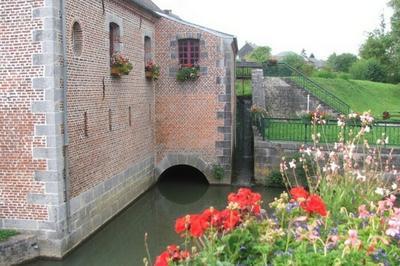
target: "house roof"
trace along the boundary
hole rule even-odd
[[[256,45],[246,42],[246,44],[239,50],[238,54],[239,58],[244,59],[244,57],[250,53],[254,50],[255,47],[256,49]]]
[[[233,41],[233,47],[232,47],[235,53],[237,53],[238,49],[237,44],[237,38],[233,35],[222,32],[206,27],[189,22],[184,20],[177,16],[173,14],[169,11],[168,14],[166,12],[160,11],[162,12],[156,12],[156,14],[160,16],[171,20],[182,24],[196,28],[214,35],[218,37],[228,39],[232,39]]]
[[[162,12],[162,11],[153,1],[149,0],[129,0],[132,2],[143,9],[147,11],[148,11],[154,15],[156,15],[156,12]]]

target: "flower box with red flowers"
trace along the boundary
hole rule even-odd
[[[200,67],[196,64],[182,64],[179,69],[177,73],[176,78],[177,80],[182,82],[185,81],[193,81],[198,79],[200,75]]]
[[[160,71],[160,67],[153,62],[152,61],[148,61],[145,66],[145,77],[150,80],[157,80],[159,77]]]
[[[133,68],[132,63],[130,63],[129,59],[120,53],[118,52],[119,53],[114,53],[111,58],[110,64],[111,66],[111,75],[115,77],[119,77],[122,75],[128,75],[132,69]]]

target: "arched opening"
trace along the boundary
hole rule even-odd
[[[120,29],[118,24],[112,22],[109,26],[109,40],[110,44],[109,49],[110,57],[111,57],[116,53],[120,52]]]
[[[82,52],[83,44],[83,36],[82,29],[79,23],[78,22],[74,22],[72,29],[72,35],[73,51],[75,56],[80,56]]]
[[[191,166],[185,165],[177,165],[169,168],[163,172],[159,178],[158,184],[158,188],[161,194],[168,200],[176,203],[185,204],[191,203],[196,201],[202,197],[206,193],[208,189],[208,183],[207,179],[203,173],[197,169]]]
[[[151,49],[152,51],[151,42],[151,38],[147,36],[145,36],[144,39],[144,61],[145,65],[150,62],[153,61],[152,54]]]

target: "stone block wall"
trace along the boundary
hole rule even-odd
[[[221,182],[230,183],[233,144],[234,106],[234,54],[232,50],[232,38],[226,39],[199,28],[164,17],[156,21],[156,60],[160,65],[161,69],[160,78],[157,83],[156,94],[156,123],[157,163],[161,162],[170,154],[180,154],[191,157],[195,156],[206,164],[207,169],[211,168],[214,163],[223,166],[225,170],[225,177]],[[191,38],[199,39],[200,45],[200,61],[199,61],[201,76],[195,81],[178,82],[175,78],[179,67],[178,50],[178,39]],[[209,182],[214,183],[220,182],[207,175]]]
[[[63,191],[65,187],[63,176],[64,161],[63,146],[63,91],[60,73],[62,60],[61,41],[61,32],[60,1],[54,0],[26,0],[24,1],[1,1],[0,6],[3,27],[0,33],[0,85],[0,148],[0,227],[31,231],[37,233],[40,238],[49,238],[52,245],[59,248],[60,243],[58,235],[62,230],[58,221],[57,215],[62,212],[65,200]]]
[[[320,105],[323,110],[333,115],[337,112],[306,91],[289,82],[284,79],[277,77],[262,77],[262,70],[253,70],[252,78],[253,92],[253,102],[262,107],[265,107],[271,117],[278,118],[298,118],[297,114],[298,112],[307,110],[308,94],[309,96],[309,110],[313,111]]]
[[[33,235],[18,235],[13,237],[12,237],[6,241],[0,243],[0,266],[17,265],[25,261],[31,260],[39,256],[39,249],[37,241],[37,237]]]

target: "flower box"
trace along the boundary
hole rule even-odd
[[[152,79],[153,77],[153,73],[150,71],[145,71],[145,77],[148,79]]]
[[[121,76],[120,69],[116,66],[111,66],[111,76],[115,77],[119,77]]]
[[[119,53],[114,53],[111,58],[111,75],[115,77],[119,77],[122,75],[128,75],[132,69],[133,67],[128,58]]]
[[[150,61],[146,63],[145,68],[145,75],[146,79],[153,80],[157,80],[159,76],[160,71],[160,67],[152,62],[153,61]]]
[[[179,70],[178,70],[176,78],[177,78],[177,80],[182,82],[185,81],[193,81],[197,80],[200,76],[200,69],[198,65],[188,64],[184,64],[186,65],[181,65]]]

